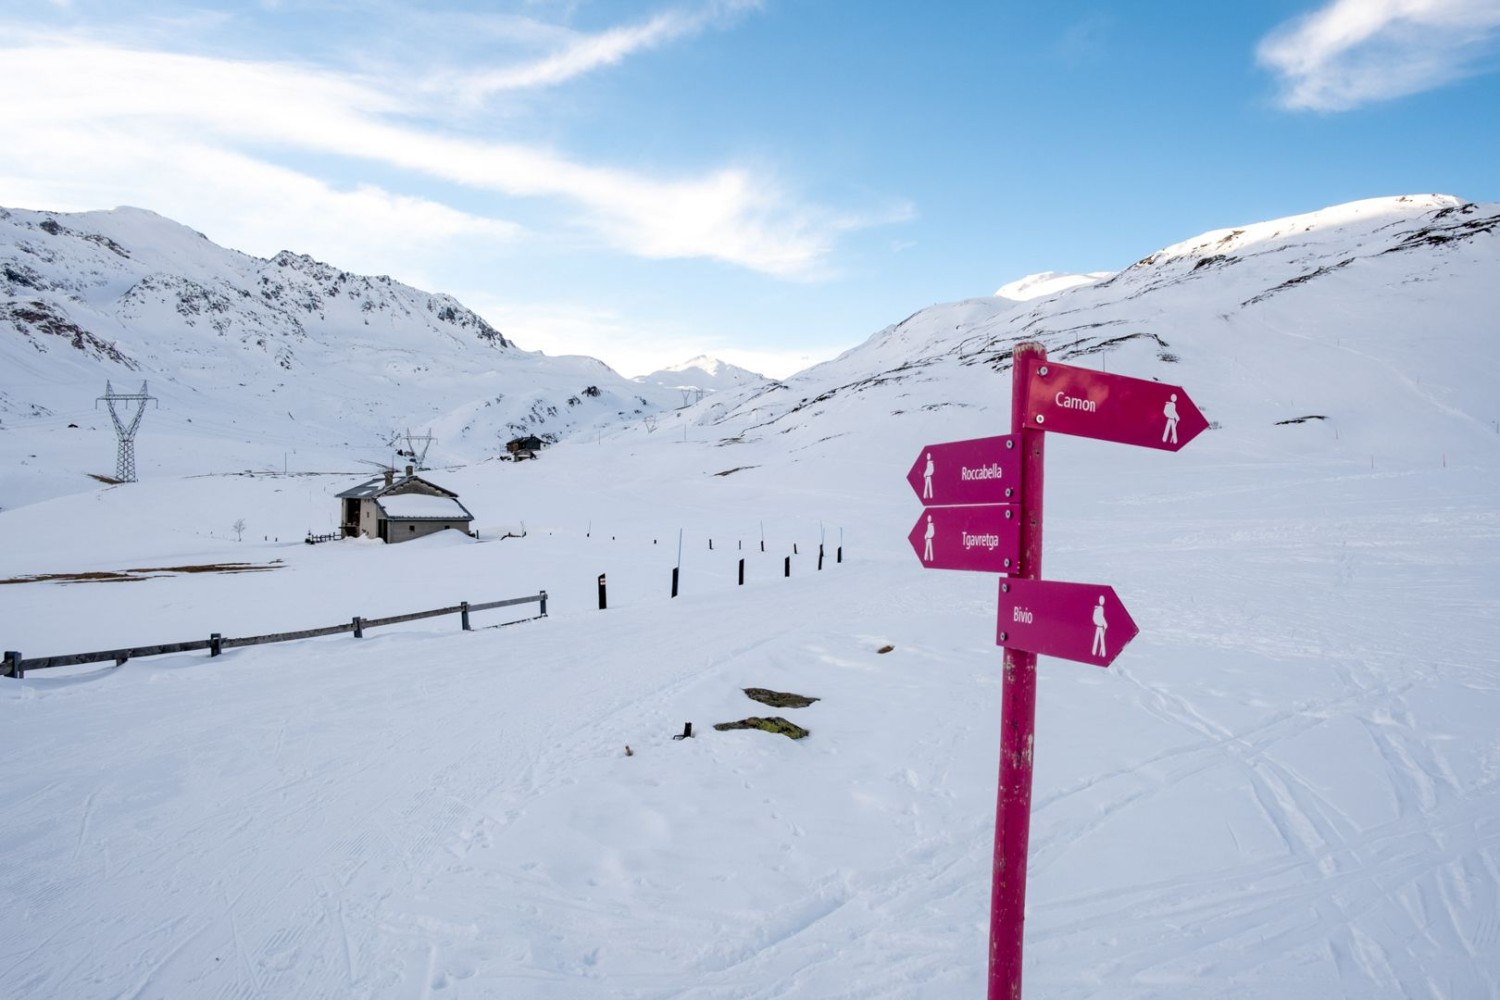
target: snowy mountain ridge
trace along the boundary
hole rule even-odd
[[[1451,414],[1469,414],[1454,426],[1472,448],[1482,445],[1469,434],[1495,430],[1476,416],[1494,408],[1495,392],[1486,371],[1500,370],[1500,352],[1486,332],[1500,308],[1500,295],[1489,277],[1500,268],[1500,204],[1481,205],[1446,196],[1407,196],[1369,200],[1280,220],[1219,230],[1164,248],[1109,276],[1025,301],[999,296],[934,305],[878,332],[861,345],[779,383],[721,394],[698,405],[700,421],[739,429],[748,413],[755,433],[777,432],[823,438],[816,416],[835,409],[876,408],[888,419],[918,410],[951,412],[963,422],[1003,408],[1011,347],[1022,340],[1039,340],[1054,359],[1176,383],[1186,377],[1173,369],[1188,364],[1216,389],[1207,401],[1212,421],[1266,426],[1315,413],[1323,426],[1338,429],[1340,444],[1362,443],[1378,453],[1412,437],[1399,407],[1368,411],[1364,400],[1373,384],[1389,384],[1398,397]],[[1277,369],[1292,359],[1315,360],[1322,375],[1318,398],[1291,398]]]
[[[201,234],[145,210],[124,209],[73,214],[0,208],[0,426],[50,418],[54,427],[96,419],[95,402],[107,381],[136,388],[143,380],[162,405],[146,427],[195,435],[205,426],[264,445],[260,459],[320,444],[326,452],[346,447],[383,461],[380,442],[401,429],[432,430],[437,434],[436,461],[477,460],[501,453],[506,438],[534,432],[550,440],[595,424],[631,419],[681,402],[677,394],[626,380],[595,359],[545,356],[523,350],[451,296],[425,292],[384,277],[359,276],[288,250],[264,260],[215,245]],[[67,488],[62,479],[11,485],[21,492],[0,499],[0,507]],[[163,455],[143,453],[143,473]]]
[[[175,325],[265,352],[284,370],[298,366],[298,345],[372,323],[391,332],[420,327],[457,341],[466,338],[500,349],[513,347],[497,330],[449,296],[422,292],[386,278],[354,275],[288,250],[266,261],[213,245],[201,234],[142,209],[125,208],[73,216],[0,209],[4,232],[0,287],[12,325],[39,351],[46,353],[49,345],[37,336],[60,324],[83,329],[90,337],[129,344],[145,358],[161,350],[139,335],[162,333],[151,326],[176,315]],[[40,322],[17,315],[17,302],[50,316]],[[122,363],[138,369],[143,361],[124,353]]]
[[[1433,195],[1372,199],[1283,219],[1217,230],[1165,247],[1112,275],[1062,276],[1049,272],[1011,284],[1012,293],[934,305],[872,335],[864,344],[785,380],[769,381],[713,359],[698,358],[639,380],[623,379],[592,358],[547,358],[522,351],[458,303],[383,279],[355,276],[287,251],[266,262],[217,247],[192,230],[135,208],[74,216],[7,210],[0,218],[0,421],[64,430],[69,422],[109,434],[94,401],[106,380],[147,380],[163,405],[149,417],[141,451],[143,474],[166,457],[150,437],[211,434],[241,442],[237,464],[264,468],[290,465],[289,453],[315,451],[319,467],[344,467],[351,452],[383,461],[381,441],[400,429],[433,430],[435,461],[472,461],[495,455],[508,435],[601,434],[685,403],[679,385],[715,389],[682,414],[705,432],[734,442],[777,432],[813,443],[829,437],[816,418],[832,408],[868,407],[867,420],[890,420],[916,410],[976,419],[1000,398],[1011,344],[1039,338],[1058,360],[1128,366],[1140,376],[1174,380],[1173,366],[1191,359],[1230,388],[1209,402],[1215,422],[1245,419],[1261,425],[1320,412],[1331,428],[1368,388],[1370,355],[1431,367],[1434,347],[1457,357],[1489,347],[1478,333],[1495,303],[1487,276],[1495,267],[1496,208]],[[110,472],[108,436],[91,446],[101,459],[80,470],[72,460],[22,457],[0,507],[83,487],[82,471]],[[1276,362],[1260,347],[1269,336],[1302,354],[1316,347],[1328,369],[1328,399],[1277,404]],[[1426,402],[1482,411],[1494,393],[1469,364],[1437,398],[1430,374],[1421,384]],[[1408,435],[1390,410],[1338,431],[1379,449]],[[197,471],[173,460],[160,471]],[[1431,330],[1434,309],[1452,318]]]

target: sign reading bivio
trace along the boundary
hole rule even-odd
[[[1113,589],[1109,586],[1016,578],[1002,580],[999,585],[997,645],[1104,667],[1109,665],[1139,630]]]

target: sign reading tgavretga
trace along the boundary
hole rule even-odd
[[[1006,505],[932,507],[925,510],[908,536],[910,544],[926,568],[961,570],[1006,574],[1015,572],[1019,557],[1020,519],[1017,507]]]
[[[1177,451],[1209,426],[1206,419],[1181,387],[1145,380],[1049,362],[1035,368],[1027,388],[1026,425],[1036,429],[1172,451]]]
[[[1013,503],[1019,485],[1020,451],[1016,435],[1004,435],[929,445],[921,450],[906,479],[924,505],[931,506]]]
[[[1100,585],[1014,578],[1001,581],[999,588],[997,644],[1004,647],[1107,667],[1139,630],[1112,588]]]

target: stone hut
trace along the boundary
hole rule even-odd
[[[447,529],[456,529],[470,535],[473,516],[459,501],[457,494],[415,475],[412,467],[407,465],[404,476],[398,477],[391,471],[338,494],[341,507],[341,522],[344,536],[378,538],[389,543],[407,541]]]

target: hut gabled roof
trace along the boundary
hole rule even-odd
[[[454,492],[418,476],[413,475],[396,478],[387,486],[384,476],[378,476],[338,494],[337,499],[375,499],[383,496],[430,491],[433,495],[455,499],[459,496]]]
[[[376,502],[389,520],[448,521],[471,522],[474,516],[455,498],[418,493],[383,495]]]

